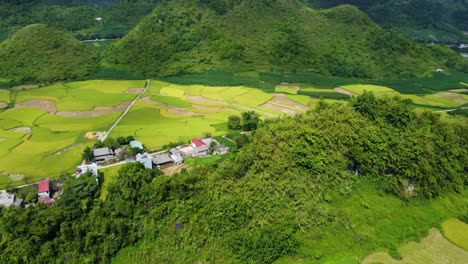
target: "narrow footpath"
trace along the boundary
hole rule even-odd
[[[125,116],[136,102],[140,99],[142,95],[146,92],[150,85],[150,79],[146,80],[146,84],[143,91],[140,93],[138,95],[131,103],[121,115],[110,128],[105,134],[104,136],[98,138],[98,140],[103,141],[105,140],[112,131]]]

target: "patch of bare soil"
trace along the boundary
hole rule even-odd
[[[23,90],[34,89],[39,88],[39,85],[21,85],[19,86],[15,86],[11,88],[14,90]]]
[[[7,106],[9,104],[2,102],[0,102],[0,108],[3,108]]]
[[[350,96],[355,96],[356,94],[350,91],[344,89],[340,87],[336,87],[335,90],[336,92]]]
[[[447,99],[462,105],[468,103],[468,100],[465,100],[460,94],[451,92],[441,92],[433,95],[436,96],[440,98]]]
[[[135,94],[139,94],[144,91],[145,88],[129,88],[125,93]]]
[[[202,103],[219,104],[226,104],[226,102],[222,101],[211,100],[203,97],[201,96],[199,96],[185,95],[186,98],[191,101],[196,102]]]
[[[98,106],[93,108],[93,111],[121,111],[126,109],[131,103],[132,102],[123,102],[119,105],[115,106]]]
[[[56,115],[69,118],[91,118],[98,117],[114,113],[117,111],[112,111],[106,110],[108,111],[103,110],[99,111],[93,110],[89,110],[91,111],[59,111],[55,113]]]
[[[88,139],[93,139],[101,137],[105,135],[107,133],[105,132],[95,132],[97,131],[91,132],[92,131],[85,133],[84,137]]]
[[[284,82],[280,84],[279,87],[283,87],[296,90],[300,90],[300,87],[298,83],[293,83],[291,84]]]
[[[287,106],[297,110],[298,111],[306,111],[310,110],[310,108],[306,106],[296,102],[288,98],[287,98],[285,94],[276,94],[271,101],[272,102],[273,102]]]
[[[460,93],[464,92],[468,92],[468,89],[465,89],[464,88],[460,89],[448,90],[451,92]]]
[[[277,105],[270,103],[266,103],[262,105],[261,106],[277,111],[290,115],[294,115],[302,113],[298,111],[297,111],[287,108],[281,107]]]
[[[161,170],[165,176],[172,176],[181,172],[183,170],[181,169],[187,168],[185,169],[189,168],[189,166],[184,164],[180,164],[182,165],[176,165],[161,169]]]
[[[65,148],[60,150],[53,154],[53,156],[62,154],[63,153],[73,149],[82,145],[82,143],[78,143],[78,144],[71,145]]]
[[[8,176],[12,182],[15,182],[23,180],[25,176],[24,174],[11,174]]]
[[[0,138],[0,142],[7,140],[6,138]]]
[[[238,112],[240,111],[231,108],[207,106],[202,105],[192,104],[192,108],[195,109],[205,110],[220,111],[231,111]]]
[[[181,116],[198,116],[199,114],[190,111],[184,110],[186,109],[171,106],[158,102],[152,101],[149,97],[145,97],[141,99],[141,100],[155,105],[165,109],[169,114]]]
[[[14,132],[29,134],[32,132],[31,128],[26,126],[22,126],[24,127],[19,127],[10,129],[9,131]]]
[[[55,101],[43,99],[33,99],[35,100],[31,100],[16,104],[14,108],[37,108],[47,112],[50,114],[55,114],[57,111],[56,105]]]

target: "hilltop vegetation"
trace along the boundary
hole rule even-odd
[[[118,64],[129,65],[136,74],[144,76],[176,75],[191,72],[219,69],[236,72],[243,71],[272,71],[289,72],[299,70],[307,70],[327,75],[380,79],[387,78],[407,77],[426,74],[438,68],[451,67],[466,71],[466,64],[458,54],[445,47],[437,46],[427,46],[406,40],[403,36],[382,30],[363,13],[353,6],[341,6],[327,10],[317,11],[296,0],[257,1],[183,1],[175,0],[162,3],[135,28],[109,51],[110,61]]]
[[[142,18],[150,12],[159,1],[157,0],[134,0],[130,1],[126,0],[71,0],[63,1],[51,0],[24,0],[20,1],[0,1],[0,41],[23,27],[32,24],[45,24],[68,32],[80,39],[105,38],[114,38],[121,37],[134,27]],[[96,18],[101,18],[101,20],[96,20]]]
[[[325,8],[329,8],[335,6],[345,4],[351,4],[356,6],[368,14],[371,19],[383,27],[393,29],[403,33],[410,38],[427,41],[446,42],[454,42],[461,39],[466,38],[460,31],[468,31],[468,1],[464,0],[404,0],[336,0],[306,0],[306,2]]]
[[[172,177],[160,177],[137,163],[125,165],[110,184],[106,201],[98,200],[99,191],[93,178],[87,177],[72,180],[66,184],[62,198],[53,206],[22,209],[11,208],[0,211],[0,236],[0,261],[6,263],[65,261],[73,263],[93,262],[140,263],[189,263],[198,262],[249,263],[296,262],[300,259],[311,263],[336,262],[355,263],[377,249],[390,249],[391,255],[398,255],[397,246],[408,239],[417,239],[426,235],[428,230],[450,217],[461,217],[468,207],[466,192],[467,139],[468,126],[465,118],[450,118],[444,122],[438,114],[427,112],[415,114],[406,100],[395,98],[377,99],[369,92],[352,102],[352,106],[320,104],[317,110],[304,115],[267,121],[249,138],[250,142],[219,164],[202,166]]]
[[[97,71],[99,63],[99,56],[90,49],[66,33],[49,27],[45,25],[36,24],[25,27],[6,40],[0,43],[0,78],[8,80],[12,83],[37,82],[44,82],[73,79],[78,79]]]

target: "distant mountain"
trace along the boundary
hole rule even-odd
[[[84,45],[67,33],[53,29],[45,25],[36,24],[25,27],[3,42],[0,43],[0,78],[4,78],[13,82],[46,82],[51,81],[81,78],[96,71],[98,67],[98,58],[94,51]]]
[[[403,33],[412,38],[430,41],[446,41],[459,39],[464,37],[460,31],[468,31],[468,0],[304,0],[315,6],[319,6],[323,8],[328,8],[344,4],[352,4],[368,14],[371,19],[380,25],[387,28],[392,28]]]
[[[292,0],[259,1],[193,0],[174,0],[161,3],[137,26],[111,49],[110,54],[111,61],[118,64],[129,65],[135,73],[145,76],[180,74],[197,71],[212,70],[244,71],[255,70],[280,71],[297,71],[308,70],[327,75],[372,78],[389,78],[413,76],[433,72],[436,68],[460,67],[461,57],[447,48],[436,46],[428,46],[411,42],[400,35],[383,30],[363,13],[353,6],[341,6],[326,10],[317,11],[298,1]]]

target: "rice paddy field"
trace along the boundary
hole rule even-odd
[[[216,73],[207,73],[196,75],[169,78],[162,80],[152,80],[150,86],[146,92],[110,134],[111,137],[126,136],[131,135],[143,142],[148,149],[156,149],[169,143],[187,141],[194,137],[200,137],[207,132],[214,136],[230,133],[226,125],[227,118],[231,115],[238,115],[246,111],[255,111],[264,119],[272,118],[303,113],[315,107],[320,100],[345,103],[353,96],[361,94],[366,90],[372,91],[379,97],[398,95],[412,100],[417,107],[440,110],[466,106],[468,102],[466,75],[440,76],[433,78],[434,84],[425,79],[407,80],[408,89],[414,86],[425,87],[414,93],[402,92],[403,81],[371,84],[366,81],[296,74],[280,76],[275,74],[243,73],[238,74]],[[145,85],[145,80],[90,80],[89,81],[58,83],[39,88],[27,87],[11,90],[0,89],[0,119],[0,189],[16,186],[48,177],[52,178],[73,172],[76,165],[80,163],[82,149],[93,144],[96,140],[84,138],[84,133],[92,131],[106,131],[128,106]]]

